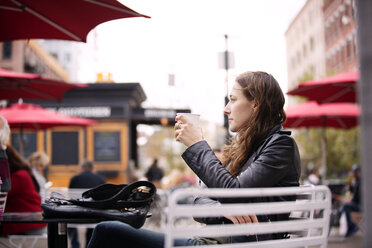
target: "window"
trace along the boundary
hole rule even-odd
[[[346,54],[347,60],[350,60],[352,56],[352,49],[351,40],[347,40],[346,47]]]
[[[2,59],[11,59],[12,57],[12,42],[10,41],[6,42],[3,43]]]
[[[58,59],[58,54],[56,53],[51,52],[50,55],[52,55],[57,61]]]
[[[65,56],[65,62],[70,62],[71,58],[71,54],[69,53],[65,53],[64,58]]]
[[[75,131],[70,132],[54,131],[52,134],[52,165],[77,165],[79,162],[79,145],[78,132],[73,132]]]
[[[36,141],[37,137],[36,132],[24,132],[22,136],[23,153],[23,157],[26,158],[30,156],[31,154],[37,150],[37,143]],[[22,152],[20,150],[20,133],[18,132],[12,132],[11,135],[11,144],[18,152]]]
[[[314,38],[312,37],[310,37],[310,43],[309,41],[310,45],[309,43],[310,49],[310,51],[313,52],[315,47],[315,45]]]
[[[306,58],[307,56],[307,48],[305,44],[303,46],[303,57]]]

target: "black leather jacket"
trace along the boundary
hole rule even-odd
[[[182,155],[183,158],[188,165],[204,183],[208,188],[241,188],[264,187],[280,187],[299,186],[300,168],[300,157],[296,143],[292,137],[290,136],[291,132],[283,129],[281,125],[276,125],[269,133],[265,139],[261,141],[257,148],[243,166],[239,175],[234,177],[223,167],[206,141],[201,141],[189,147]],[[195,220],[203,223],[210,224],[225,222],[227,219],[223,218],[200,218]],[[219,204],[218,199],[202,198],[196,198],[195,204]],[[284,218],[282,214],[277,216],[261,217],[258,221],[277,220]],[[259,201],[273,201],[288,200],[287,198],[266,198]],[[238,242],[239,239],[233,239],[229,242]],[[270,237],[262,237],[265,239],[270,239]]]

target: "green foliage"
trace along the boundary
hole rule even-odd
[[[163,169],[165,169],[165,174],[167,174],[172,170],[176,169],[182,172],[188,167],[182,159],[181,155],[183,150],[177,149],[179,144],[175,144],[176,142],[174,138],[174,131],[173,127],[162,126],[158,126],[155,130],[156,130],[143,148],[144,154],[147,157],[153,158],[154,157],[161,158],[165,158],[167,162],[167,167]]]
[[[312,73],[306,72],[305,72],[299,80],[299,82],[303,82],[307,81],[312,80],[314,79],[314,75]]]
[[[352,165],[360,162],[359,157],[360,153],[359,148],[359,128],[355,128],[350,130],[344,130],[329,128],[327,128],[325,132],[326,138],[327,162],[327,178],[339,178],[345,171],[349,171]],[[309,163],[320,166],[321,164],[322,153],[321,148],[321,128],[310,128],[308,129],[300,129],[295,131],[295,138],[300,150],[302,163],[305,167]]]

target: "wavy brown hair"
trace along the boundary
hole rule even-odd
[[[14,147],[10,146],[7,146],[6,153],[7,154],[10,171],[11,174],[19,170],[25,170],[30,176],[37,192],[40,192],[40,186],[37,181],[30,167],[27,163],[21,156]]]
[[[244,96],[250,101],[254,101],[257,106],[250,119],[238,131],[236,136],[231,139],[231,144],[224,147],[222,158],[222,164],[227,167],[227,168],[233,176],[237,176],[245,162],[257,147],[260,141],[264,139],[270,130],[276,125],[281,124],[287,119],[283,109],[285,101],[283,93],[276,79],[271,75],[265,72],[256,71],[258,72],[246,72],[239,75],[236,79],[236,81],[242,88]]]

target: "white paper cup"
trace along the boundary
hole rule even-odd
[[[199,127],[200,123],[200,116],[199,114],[185,113],[177,113],[177,115],[181,115],[182,114],[188,121],[188,122],[192,123],[193,126],[198,127]]]

